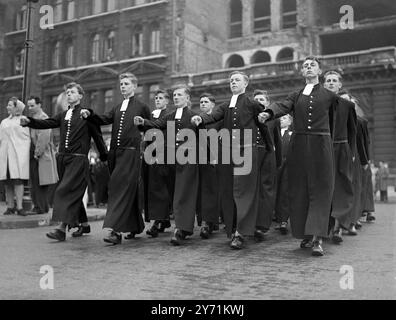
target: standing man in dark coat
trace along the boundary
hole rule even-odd
[[[167,138],[168,142],[166,151],[167,155],[166,160],[168,165],[174,164],[175,168],[175,186],[173,202],[173,210],[175,218],[175,230],[170,243],[175,246],[179,246],[186,237],[193,235],[196,211],[196,206],[198,190],[198,181],[199,177],[197,161],[197,129],[191,122],[191,118],[197,114],[190,109],[190,91],[188,87],[184,86],[178,86],[173,93],[174,104],[177,109],[160,119],[152,121],[148,117],[144,118],[140,116],[135,117],[135,125],[140,127],[141,130],[145,131],[153,129],[167,130]],[[184,129],[190,129],[189,133],[193,133],[193,136],[188,136]],[[149,155],[146,150],[145,157],[147,162],[147,157],[152,159],[152,155]],[[159,163],[165,163],[163,158]]]
[[[292,118],[289,114],[280,118],[281,126],[282,152],[282,164],[278,170],[277,181],[277,188],[276,199],[275,214],[276,220],[279,224],[279,230],[282,235],[288,235],[288,222],[289,220],[291,207],[289,203],[288,186],[288,171],[287,167],[288,151],[291,138],[293,133],[292,124]]]
[[[95,114],[90,110],[83,110],[81,115],[89,121],[99,125],[108,125],[112,124],[112,135],[108,163],[109,165],[110,177],[108,189],[108,203],[106,217],[102,228],[110,230],[109,235],[103,240],[107,243],[115,245],[121,244],[122,238],[121,233],[129,233],[128,238],[132,238],[136,235],[142,233],[145,227],[139,206],[139,196],[138,184],[141,171],[140,148],[142,139],[140,131],[134,125],[133,120],[135,116],[150,117],[150,110],[148,106],[138,100],[135,96],[135,92],[138,82],[137,78],[131,73],[126,73],[119,76],[120,84],[120,90],[125,100],[106,114],[100,116]]]
[[[202,239],[208,239],[219,222],[220,212],[219,184],[218,161],[218,157],[213,157],[217,159],[209,159],[204,163],[199,163],[199,187],[197,209],[198,216],[201,216],[202,224],[200,235]],[[214,96],[208,93],[203,93],[200,97],[200,111],[209,115],[214,111],[216,101]],[[222,121],[206,126],[206,130],[214,130],[218,132],[222,125]],[[211,155],[209,151],[214,150],[210,146],[210,139],[208,139],[208,148],[207,155]]]
[[[258,147],[264,145],[264,138],[263,131],[258,128],[263,127],[258,121],[259,114],[263,111],[263,107],[256,101],[248,97],[246,90],[249,83],[249,78],[245,73],[237,71],[230,74],[230,88],[233,94],[231,100],[218,108],[211,114],[202,114],[193,118],[192,122],[197,126],[202,123],[205,125],[224,120],[224,128],[228,130],[226,136],[222,136],[223,149],[228,150],[233,156],[227,164],[222,157],[222,164],[221,181],[228,181],[222,184],[222,203],[229,203],[229,209],[223,213],[228,236],[232,234],[231,249],[242,250],[245,240],[244,236],[254,236],[258,240],[262,240],[266,234],[257,226],[259,206],[260,178],[260,169],[263,163],[263,157],[258,155]],[[242,164],[236,164],[235,153],[243,158]]]
[[[144,172],[145,200],[145,214],[148,221],[154,220],[154,222],[150,229],[146,231],[146,234],[154,238],[158,237],[158,234],[166,229],[171,227],[170,218],[170,214],[173,204],[173,198],[175,174],[174,165],[167,165],[165,159],[165,163],[159,165],[157,158],[154,164],[149,164],[143,161]],[[169,94],[163,90],[156,91],[155,98],[156,109],[152,113],[151,121],[159,120],[164,118],[170,112],[168,108],[170,100]],[[163,134],[164,140],[160,139],[152,142],[153,144],[157,144],[157,147],[166,149],[166,130],[158,131],[158,134]],[[157,132],[153,132],[155,136],[157,136]]]
[[[81,222],[85,229],[85,233],[89,233],[90,230],[84,206],[82,200],[88,184],[89,167],[88,154],[91,144],[91,137],[94,138],[97,147],[104,161],[106,154],[106,148],[102,137],[100,133],[100,128],[81,119],[80,112],[82,109],[80,102],[84,94],[83,88],[78,83],[71,83],[66,86],[66,95],[69,106],[68,110],[58,114],[53,118],[42,120],[24,117],[21,120],[21,125],[36,129],[43,129],[60,128],[60,141],[59,152],[57,156],[57,164],[59,180],[54,197],[54,203],[52,220],[62,222],[54,231],[46,234],[48,238],[60,241],[65,241],[66,237],[66,227],[72,228],[79,227]]]
[[[339,98],[333,93],[322,87],[319,82],[319,77],[322,73],[319,60],[315,57],[310,56],[305,59],[302,66],[302,73],[306,81],[306,87],[302,90],[293,93],[287,97],[285,101],[273,103],[260,117],[260,121],[277,118],[289,113],[293,114],[294,133],[289,146],[288,164],[289,184],[289,200],[293,207],[291,214],[291,227],[294,238],[303,239],[300,245],[301,248],[312,247],[312,256],[323,256],[322,239],[328,236],[328,230],[334,186],[334,166],[332,134],[334,129],[335,112]]]
[[[264,137],[262,146],[259,145],[258,151],[262,156],[264,160],[260,169],[260,188],[259,197],[260,199],[257,226],[265,233],[269,231],[274,215],[275,203],[276,199],[277,167],[280,167],[282,162],[282,149],[280,127],[280,123],[279,119],[274,119],[276,120],[266,122],[264,126]],[[268,93],[263,90],[256,90],[254,93],[254,99],[263,106],[263,112],[270,104],[270,99]]]
[[[333,196],[332,209],[332,224],[334,224],[332,239],[333,243],[340,243],[343,241],[342,236],[342,228],[348,229],[351,222],[349,214],[353,207],[354,202],[353,175],[353,167],[355,160],[356,148],[357,118],[354,104],[351,102],[340,97],[336,117],[335,131],[333,137],[335,164],[335,187]],[[341,74],[335,71],[328,71],[324,76],[324,87],[334,93],[338,95],[342,87],[342,78]]]

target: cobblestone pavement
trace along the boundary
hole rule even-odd
[[[372,224],[363,223],[363,228],[357,237],[345,237],[344,243],[338,247],[327,241],[324,245],[326,255],[322,258],[311,257],[310,252],[298,248],[299,242],[289,236],[282,236],[272,229],[266,241],[258,244],[249,239],[247,249],[240,251],[231,251],[223,231],[217,234],[210,240],[201,240],[197,229],[195,235],[181,247],[172,247],[169,243],[171,232],[167,233],[156,239],[150,239],[143,233],[138,240],[124,241],[121,246],[109,247],[103,242],[102,222],[92,222],[92,234],[81,239],[68,238],[65,243],[57,243],[45,238],[45,234],[52,228],[46,227],[32,229],[0,230],[0,299],[190,299],[230,299],[235,300],[260,299],[396,299],[395,243],[396,225],[396,204],[377,204],[377,222]],[[54,271],[54,290],[40,290],[40,268],[43,264],[51,266]],[[343,265],[352,266],[354,273],[354,290],[341,290],[340,285],[341,275],[340,270]]]

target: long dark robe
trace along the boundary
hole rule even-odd
[[[335,186],[332,205],[332,217],[338,220],[342,226],[349,226],[351,222],[349,212],[353,209],[354,201],[353,168],[354,164],[353,161],[356,151],[357,118],[354,104],[341,98],[340,97],[337,111],[334,135],[334,147],[335,169]]]
[[[293,116],[294,133],[291,139],[288,152],[289,203],[292,207],[290,214],[292,234],[295,238],[302,239],[313,236],[327,237],[331,210],[331,206],[334,188],[334,166],[332,134],[334,130],[335,112],[338,102],[338,97],[318,84],[308,96],[303,95],[303,90],[291,94],[282,102],[276,102],[270,105],[270,112],[276,119],[290,112]]]
[[[53,213],[52,220],[66,223],[70,228],[77,227],[82,220],[86,220],[86,215],[82,200],[88,184],[89,174],[89,167],[88,154],[91,144],[91,138],[93,138],[100,154],[102,155],[107,153],[105,144],[98,126],[81,119],[80,115],[81,105],[75,107],[70,121],[65,120],[66,111],[59,114],[52,118],[41,120],[30,118],[30,123],[28,126],[35,129],[41,129],[60,128],[60,141],[59,152],[57,156],[57,164],[59,181],[54,194]]]
[[[226,148],[231,152],[231,148],[240,148],[241,154],[247,155],[251,155],[252,165],[251,171],[241,175],[234,174],[234,171],[237,167],[233,162],[229,165],[222,163],[219,168],[220,176],[220,187],[222,208],[228,236],[230,236],[236,230],[240,233],[248,236],[253,235],[257,227],[257,218],[259,203],[260,180],[258,150],[257,144],[260,139],[259,132],[264,136],[263,130],[257,130],[263,127],[258,123],[258,116],[262,111],[262,106],[257,102],[251,99],[245,94],[241,94],[238,98],[235,108],[229,108],[230,102],[224,104],[220,106],[209,115],[205,114],[200,114],[205,125],[223,120],[223,127],[228,130],[231,135],[230,139],[231,143],[222,142],[222,146]],[[252,134],[252,141],[244,141],[244,136],[245,130],[251,130]],[[238,142],[232,130],[238,130],[241,138]]]
[[[141,234],[145,227],[139,204],[139,180],[141,172],[141,157],[140,150],[142,137],[140,132],[134,124],[134,117],[139,116],[146,118],[150,116],[150,110],[148,106],[144,104],[134,97],[129,100],[127,111],[121,111],[122,104],[119,104],[107,113],[100,116],[93,113],[87,120],[100,125],[107,125],[112,124],[112,136],[108,161],[110,174],[110,178],[108,188],[108,203],[106,216],[103,227],[111,229],[116,232]]]

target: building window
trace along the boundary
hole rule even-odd
[[[270,7],[271,5],[270,0],[257,0],[255,1],[254,12],[254,33],[266,32],[271,30],[271,11]]]
[[[114,55],[115,45],[115,33],[114,31],[110,31],[107,36],[105,40],[104,53],[105,59],[108,61],[112,60],[114,58],[115,54]]]
[[[278,53],[277,57],[277,61],[280,62],[289,61],[293,61],[294,57],[294,50],[291,48],[284,48]]]
[[[19,75],[23,73],[24,65],[24,51],[26,51],[22,48],[20,48],[16,50],[16,52],[14,60],[14,73],[15,75]]]
[[[139,56],[143,55],[143,30],[141,26],[139,25],[135,27],[132,36],[132,56]]]
[[[245,66],[245,64],[244,59],[239,55],[235,54],[231,56],[230,56],[228,60],[227,59],[226,67],[229,68],[236,68]]]
[[[251,61],[252,64],[262,63],[271,62],[271,57],[269,53],[264,51],[258,51],[252,56]]]
[[[57,23],[62,21],[63,19],[62,12],[63,0],[56,0],[54,3],[54,22]]]
[[[282,2],[283,6],[282,10],[283,14],[283,28],[292,28],[296,27],[297,23],[297,9],[296,0],[283,0]]]
[[[154,99],[155,99],[155,95],[158,90],[160,90],[160,85],[158,84],[152,84],[151,86],[150,84],[149,97],[149,103],[155,102]]]
[[[52,61],[51,59],[52,66],[51,64],[52,69],[58,69],[60,66],[60,43],[58,40],[53,47],[52,54]]]
[[[136,90],[135,91],[135,95],[134,95],[137,99],[142,100],[144,100],[143,94],[144,94],[143,86],[138,86]]]
[[[106,112],[110,111],[113,107],[114,101],[114,92],[111,88],[110,90],[106,90],[105,93],[104,97],[105,111]]]
[[[241,37],[242,35],[242,5],[241,0],[231,0],[230,9],[230,38],[234,38]]]
[[[27,8],[25,4],[17,14],[16,19],[16,30],[21,30],[26,29],[27,25]]]
[[[102,4],[102,0],[91,0],[92,2],[91,1],[92,8],[92,12],[93,16],[94,14],[98,14],[102,12],[103,12]]]
[[[114,0],[105,0],[105,7],[104,5],[105,10],[104,11],[108,12],[116,10],[116,1]]]
[[[91,43],[91,62],[94,63],[100,62],[100,38],[99,34],[95,34],[92,38]]]
[[[75,18],[75,1],[73,0],[68,0],[67,3],[67,14],[66,16],[67,20],[71,20]]]
[[[160,27],[158,23],[153,23],[151,26],[151,38],[150,49],[150,53],[156,53],[160,52]]]
[[[74,48],[73,44],[71,40],[69,40],[66,45],[66,66],[68,66],[69,67],[74,65]]]

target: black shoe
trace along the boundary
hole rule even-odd
[[[264,241],[266,236],[265,232],[264,232],[261,230],[257,229],[254,234],[254,238],[256,242],[260,242]]]
[[[308,248],[312,248],[313,246],[312,240],[310,239],[304,239],[300,244],[300,248],[304,249]]]
[[[111,231],[110,235],[106,238],[104,238],[104,242],[109,243],[114,245],[118,245],[121,244],[122,240],[122,239],[121,235],[116,233],[117,232]]]
[[[287,235],[288,233],[288,227],[287,229],[288,223],[286,222],[282,222],[279,228],[280,233],[283,235]]]
[[[239,250],[243,249],[243,244],[244,240],[241,236],[237,235],[239,236],[234,236],[232,240],[230,245],[231,249],[235,250]]]
[[[28,216],[28,214],[23,210],[25,209],[17,209],[16,212],[17,215],[22,216]]]
[[[169,220],[163,220],[165,221],[160,221],[158,225],[158,232],[160,233],[164,233],[165,231],[165,229],[167,229],[171,227],[171,224]]]
[[[371,214],[373,213],[368,213],[366,219],[367,222],[372,222],[376,220],[376,218]]]
[[[40,208],[36,207],[34,207],[31,212],[33,214],[42,215],[40,214],[44,214],[47,212],[42,211]]]
[[[324,252],[320,242],[318,241],[314,241],[313,243],[312,252],[312,256],[320,257],[324,255]]]
[[[136,234],[134,233],[129,233],[123,238],[126,240],[134,240],[136,236]]]
[[[183,238],[182,232],[178,229],[176,229],[172,237],[170,243],[171,241],[171,244],[175,246],[178,246],[182,243],[180,242],[186,238],[184,236]]]
[[[210,235],[209,227],[206,226],[201,228],[200,237],[203,239],[209,239]]]
[[[46,234],[46,235],[48,238],[62,242],[66,240],[66,233],[64,231],[57,229],[56,229],[52,231]]]
[[[348,235],[353,236],[357,236],[358,234],[356,230],[355,225],[351,225],[351,226],[348,231]]]
[[[157,238],[159,234],[158,227],[154,224],[150,229],[146,231],[146,234],[152,237],[153,238]]]
[[[7,209],[3,214],[4,215],[13,215],[15,213],[14,210],[15,209],[8,208]]]
[[[72,237],[78,238],[76,237],[81,237],[85,234],[89,234],[91,231],[91,229],[89,225],[87,226],[79,226],[77,231],[76,231],[72,233]]]
[[[362,229],[362,225],[358,220],[355,225],[356,230],[358,230]]]
[[[219,231],[219,229],[220,229],[218,224],[214,224],[213,227],[213,231]]]
[[[332,241],[333,243],[338,244],[342,243],[343,241],[342,236],[340,230],[337,230],[333,232]]]

